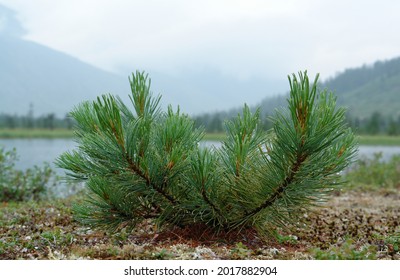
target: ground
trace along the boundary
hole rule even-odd
[[[218,234],[203,230],[200,226],[183,229],[169,229],[157,230],[151,220],[145,221],[134,233],[123,230],[116,234],[86,228],[74,220],[71,211],[71,205],[77,198],[27,203],[4,203],[0,205],[0,259],[393,259],[400,260],[400,188],[387,191],[363,191],[348,190],[334,193],[329,201],[322,206],[304,214],[303,220],[289,228],[288,232],[279,231],[275,238],[262,239],[252,230],[243,231],[239,234]]]

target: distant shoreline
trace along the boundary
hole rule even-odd
[[[377,135],[360,135],[361,136],[358,136],[360,146],[361,145],[363,145],[370,146],[368,145],[375,146],[379,145],[384,146],[400,146],[400,136]]]
[[[376,135],[358,135],[358,141],[360,145],[373,146],[400,146],[400,136],[377,135]],[[206,133],[205,137],[204,135],[204,140],[213,141],[222,141],[226,138],[224,133]]]
[[[0,139],[21,139],[27,138],[25,139],[34,138],[71,138],[75,135],[74,134],[73,130],[65,129],[24,129],[16,128],[18,129],[0,129]]]
[[[48,129],[0,129],[0,139],[14,139],[45,138],[49,139],[54,138],[71,138],[75,136],[73,130],[63,129],[56,129],[52,130]],[[360,145],[369,145],[396,146],[400,146],[400,136],[376,135],[360,135],[358,137]],[[206,133],[203,140],[212,141],[223,141],[225,138],[225,133]]]

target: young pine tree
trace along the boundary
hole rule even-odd
[[[65,153],[58,158],[57,165],[68,170],[68,175],[71,179],[85,183],[88,190],[86,201],[74,207],[76,218],[87,225],[115,230],[124,227],[135,227],[144,219],[152,218],[160,225],[171,225],[184,226],[194,224],[202,224],[217,230],[238,230],[252,227],[262,234],[271,232],[277,227],[283,227],[297,220],[302,211],[318,204],[343,180],[339,174],[349,164],[356,151],[355,137],[345,123],[345,110],[336,108],[335,97],[326,91],[317,93],[317,76],[311,85],[306,72],[289,77],[290,91],[287,109],[277,110],[272,120],[273,128],[267,132],[263,130],[259,109],[254,113],[245,105],[241,115],[225,124],[226,138],[220,149],[199,147],[204,131],[195,128],[194,123],[188,116],[170,107],[165,113],[159,108],[160,96],[154,97],[150,90],[150,80],[145,73],[136,72],[130,80],[132,93],[130,109],[118,97],[104,95],[95,101],[82,103],[70,113],[76,122],[75,132],[78,145],[75,151]]]

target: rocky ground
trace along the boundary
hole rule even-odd
[[[400,260],[400,188],[389,191],[359,191],[351,190],[335,193],[323,207],[304,214],[304,218],[297,225],[293,225],[286,233],[280,232],[276,237],[262,240],[254,231],[250,230],[236,234],[216,234],[197,227],[157,231],[152,221],[146,221],[134,232],[128,233],[123,230],[116,234],[86,228],[72,219],[71,207],[74,198],[46,202],[12,203],[4,203],[0,205],[0,259],[391,259]]]

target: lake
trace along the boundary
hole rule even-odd
[[[7,151],[15,147],[20,160],[16,164],[16,168],[23,170],[34,166],[35,165],[40,165],[44,162],[48,162],[55,168],[53,162],[60,154],[66,151],[71,150],[75,147],[75,142],[71,139],[0,139],[0,146],[4,146]],[[368,157],[372,157],[374,153],[382,152],[383,156],[382,160],[386,160],[395,154],[400,154],[400,146],[360,146],[359,149],[358,157],[364,156]],[[200,144],[203,145],[213,145],[217,147],[220,146],[220,142],[214,141],[205,141]],[[63,174],[62,170],[56,168],[58,174]]]

